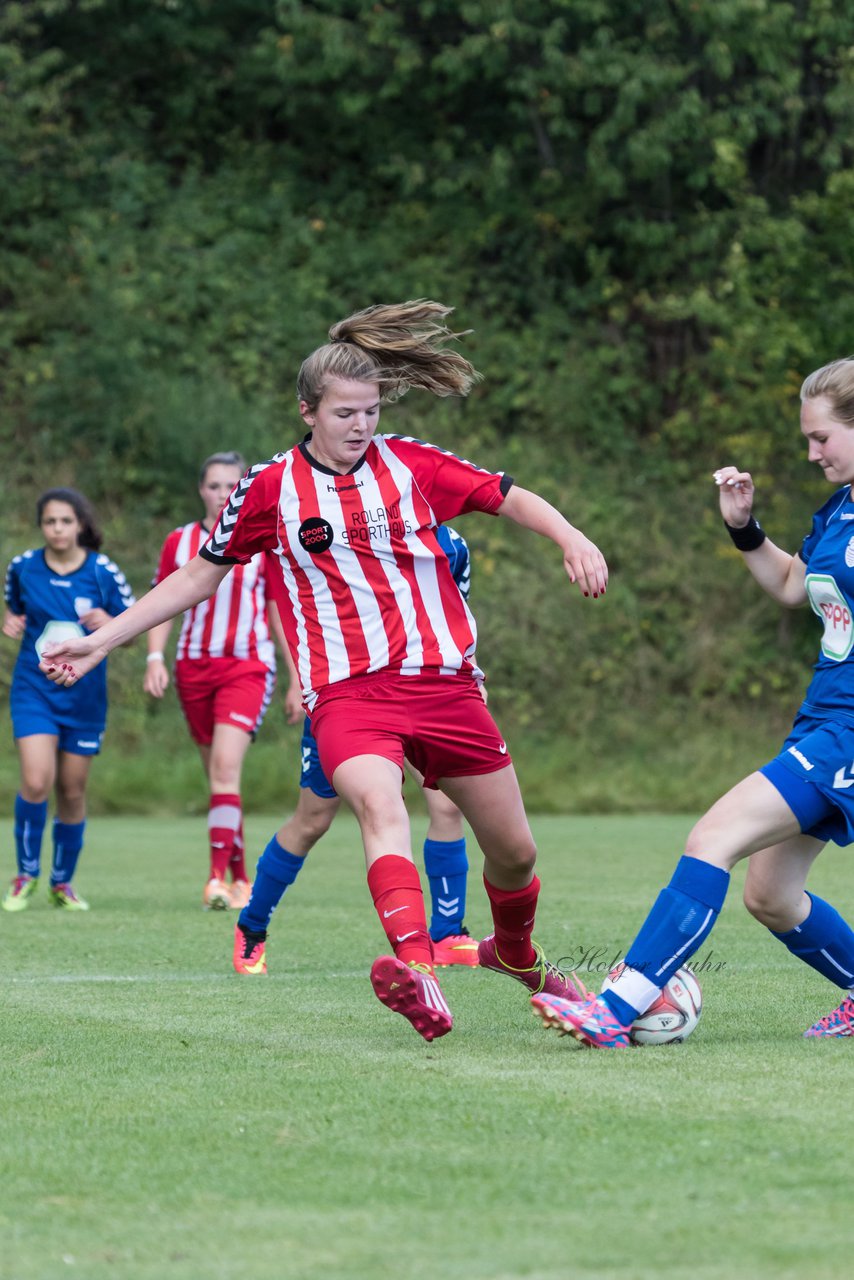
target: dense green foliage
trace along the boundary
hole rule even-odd
[[[751,586],[721,535],[709,472],[733,459],[756,474],[762,520],[780,544],[795,547],[824,491],[805,463],[797,429],[797,388],[806,372],[854,346],[854,5],[851,0],[719,0],[432,0],[400,5],[339,0],[28,0],[0,11],[0,222],[0,439],[7,489],[3,553],[20,549],[33,496],[47,481],[74,480],[103,506],[114,552],[144,587],[165,528],[195,512],[193,481],[198,458],[222,446],[265,457],[297,435],[292,386],[300,359],[352,308],[422,294],[453,304],[484,382],[463,405],[413,395],[389,412],[385,424],[446,444],[543,492],[600,543],[614,569],[613,590],[592,608],[563,589],[554,554],[503,523],[469,519],[483,655],[503,724],[533,751],[582,731],[592,753],[638,749],[655,715],[665,732],[742,727],[748,766],[758,711],[776,731],[801,690],[816,637],[809,616],[786,619]],[[572,805],[571,787],[550,800]],[[692,804],[704,794],[686,779]]]

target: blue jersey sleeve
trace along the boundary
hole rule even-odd
[[[440,525],[437,529],[437,537],[441,547],[448,559],[452,575],[464,599],[468,600],[471,584],[471,562],[469,548],[464,538],[455,530],[448,526]]]
[[[99,553],[96,563],[96,573],[102,599],[102,607],[114,617],[122,613],[134,603],[135,599],[127,579],[116,563],[106,555]]]
[[[5,583],[5,598],[6,604],[11,613],[22,616],[26,612],[21,594],[20,579],[20,573],[22,562],[22,556],[15,556],[7,568]]]

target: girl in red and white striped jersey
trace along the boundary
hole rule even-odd
[[[258,731],[274,690],[276,664],[269,628],[281,628],[275,608],[268,617],[264,556],[259,553],[223,580],[213,596],[185,611],[177,645],[174,671],[176,690],[191,736],[198,747],[210,787],[208,821],[210,869],[203,893],[203,905],[210,909],[242,908],[248,901],[251,889],[245,866],[241,794],[241,767],[250,742]],[[235,450],[211,455],[200,468],[199,492],[205,511],[204,517],[171,531],[164,543],[153,585],[157,585],[194,558],[207,538],[230,494],[247,467],[243,458]],[[148,637],[148,657],[143,689],[153,697],[162,698],[170,681],[164,655],[172,624],[171,618],[150,630]]]
[[[480,375],[450,344],[455,337],[445,323],[449,308],[424,300],[366,309],[333,326],[328,341],[303,362],[298,381],[299,407],[310,433],[300,445],[250,469],[232,494],[200,554],[97,636],[47,650],[43,670],[57,683],[71,684],[124,639],[209,596],[232,568],[266,552],[270,594],[277,601],[325,773],[360,821],[373,900],[393,953],[375,960],[370,977],[379,1000],[405,1016],[428,1041],[449,1031],[453,1021],[434,974],[420,881],[412,858],[408,815],[400,792],[404,757],[423,774],[425,787],[440,786],[466,816],[484,855],[484,880],[496,931],[479,945],[480,964],[517,978],[531,991],[567,995],[576,989],[569,979],[547,961],[531,936],[540,884],[534,872],[536,853],[509,753],[480,695],[482,675],[475,662],[476,627],[436,537],[437,525],[470,511],[504,516],[548,538],[560,548],[568,577],[593,599],[605,593],[608,571],[599,549],[541,497],[433,445],[407,438],[375,435],[381,406],[416,386],[440,396],[467,394]]]

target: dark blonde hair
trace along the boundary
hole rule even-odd
[[[425,298],[397,304],[376,305],[357,312],[332,326],[329,331],[330,342],[318,348],[302,363],[297,382],[297,396],[312,410],[316,409],[331,378],[378,383],[382,402],[391,402],[401,397],[412,387],[424,389],[438,396],[466,395],[481,377],[471,363],[447,345],[472,331],[453,332],[444,322],[453,309]]]
[[[215,465],[236,466],[243,475],[247,468],[246,461],[238,451],[232,450],[214,453],[204,460],[200,468],[199,477],[199,486],[204,483],[208,470]]]
[[[800,390],[800,401],[821,397],[825,397],[830,401],[833,417],[839,422],[854,428],[854,356],[835,360],[816,370],[805,379]]]

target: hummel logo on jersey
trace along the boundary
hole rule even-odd
[[[839,518],[842,520],[854,520],[854,513],[841,513]]]
[[[254,725],[254,721],[243,715],[232,710],[229,713],[229,718],[252,728]]]
[[[327,485],[327,492],[338,493],[358,489],[363,487],[363,481],[358,481],[353,483],[340,485],[336,486],[332,485]]]
[[[383,918],[386,919],[400,911],[407,909],[409,904],[405,904],[405,905],[398,908],[393,909],[390,911],[383,911]]]
[[[64,581],[51,578],[49,581],[51,586],[70,589],[72,585],[69,581]]]
[[[814,764],[807,759],[795,746],[789,747],[789,752],[799,761],[806,770],[810,771],[814,768]]]

